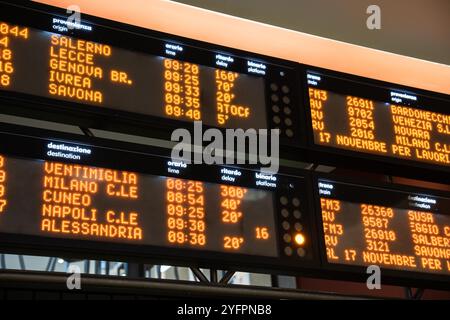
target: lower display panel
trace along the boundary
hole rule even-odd
[[[77,239],[113,241],[148,245],[188,247],[216,251],[231,251],[242,253],[276,257],[277,253],[273,196],[271,191],[221,184],[207,183],[199,181],[141,174],[117,170],[48,161],[29,160],[0,156],[0,181],[6,182],[2,187],[5,199],[2,199],[0,231],[21,234],[65,237]]]
[[[257,169],[219,166],[193,165],[158,154],[124,151],[119,147],[113,148],[104,141],[86,143],[77,139],[32,137],[3,133],[0,154],[0,237],[6,239],[4,245],[23,242],[42,243],[42,249],[49,248],[44,243],[53,241],[54,251],[58,255],[58,247],[94,249],[101,247],[112,253],[126,252],[143,259],[163,258],[170,261],[195,259],[195,263],[210,262],[240,266],[240,261],[251,266],[279,269],[291,269],[317,263],[317,257],[311,237],[312,228],[309,207],[308,181],[302,173],[269,175]]]

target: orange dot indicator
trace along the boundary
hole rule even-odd
[[[304,244],[306,240],[304,235],[300,233],[297,233],[294,238],[295,241],[297,245],[302,245]]]

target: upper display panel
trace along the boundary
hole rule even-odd
[[[250,128],[261,129],[280,128],[282,137],[287,141],[298,139],[298,113],[295,92],[299,81],[293,64],[265,57],[151,31],[82,15],[83,20],[77,24],[71,23],[67,16],[60,16],[60,9],[38,6],[42,11],[33,10],[0,4],[0,88],[5,98],[25,98],[29,104],[40,107],[51,104],[58,112],[69,106],[70,111],[110,115],[149,125],[153,124],[167,131],[172,127],[179,127],[200,119],[206,126],[222,128]],[[41,97],[40,101],[30,100],[30,96]]]
[[[2,22],[0,28],[3,37],[1,43],[0,84],[3,89],[52,98],[118,109],[148,115],[184,120],[202,120],[210,126],[267,128],[265,112],[256,112],[265,108],[264,81],[261,77],[213,68],[166,57],[150,55],[118,48],[103,44],[69,37],[58,34],[10,24]],[[167,45],[166,55],[182,56],[183,47],[178,45],[171,46]],[[29,81],[32,74],[33,80]]]

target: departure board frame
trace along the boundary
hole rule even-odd
[[[294,274],[311,274],[319,269],[317,247],[314,238],[314,219],[310,205],[312,200],[309,173],[305,171],[291,168],[282,168],[277,176],[277,188],[272,187],[273,213],[268,211],[263,214],[273,215],[275,234],[270,235],[276,245],[277,256],[260,255],[163,246],[159,246],[135,243],[109,242],[101,239],[97,240],[71,239],[60,236],[56,237],[37,235],[0,233],[0,251],[25,254],[52,255],[71,258],[122,259],[131,261],[203,267],[228,268],[232,270],[255,271]],[[217,183],[221,173],[217,169],[224,168],[240,170],[246,178],[236,185],[250,183],[253,176],[259,170],[254,167],[236,167],[209,165],[189,165],[187,174],[168,174],[169,151],[165,149],[121,142],[6,124],[2,123],[0,153],[8,162],[8,156],[17,159],[34,159],[62,163],[71,163],[75,161],[56,158],[47,155],[49,142],[56,144],[62,143],[69,146],[87,147],[93,151],[88,157],[76,162],[76,164],[123,170],[145,174],[200,181],[207,183]],[[296,245],[293,239],[299,229],[306,239],[305,245]],[[282,207],[292,212],[287,216],[282,215]],[[294,217],[294,209],[299,209],[302,217]],[[284,237],[286,233],[293,234],[288,243]],[[284,249],[287,245],[293,247],[288,254]],[[302,256],[297,252],[298,248],[304,248]],[[300,203],[295,204],[295,198],[301,196]],[[301,223],[301,229],[293,228],[297,223]],[[269,187],[253,187],[269,191]],[[221,182],[226,185],[233,185],[233,183]],[[9,188],[6,184],[6,196]]]
[[[372,189],[375,193],[377,189],[389,192],[442,198],[450,201],[450,193],[437,190],[390,183],[385,183],[377,181],[368,181],[367,179],[344,177],[342,175],[334,174],[312,173],[314,200],[314,210],[316,217],[316,232],[320,255],[321,265],[323,271],[324,277],[331,279],[345,280],[361,282],[366,282],[368,278],[372,273],[367,274],[367,266],[346,264],[337,262],[333,263],[328,261],[325,240],[325,233],[323,227],[323,220],[319,189],[319,181],[332,184],[343,185],[348,185],[352,187]],[[385,284],[400,285],[409,287],[447,289],[450,288],[450,275],[392,269],[381,266],[381,282]],[[361,238],[364,239],[364,233]]]
[[[409,106],[418,109],[449,114],[450,99],[448,95],[382,81],[344,73],[322,68],[306,65],[300,65],[304,85],[303,90],[304,117],[306,121],[307,148],[308,152],[307,160],[313,162],[327,165],[395,176],[400,176],[446,183],[450,177],[450,166],[395,157],[376,154],[324,145],[315,143],[307,75],[312,74],[333,80],[333,87],[326,89],[339,94],[360,97],[386,103],[390,102],[386,93],[393,91],[418,96],[420,106]],[[351,89],[348,88],[351,83]]]
[[[302,120],[303,113],[300,109],[301,101],[300,93],[301,81],[296,62],[280,59],[164,33],[88,15],[82,13],[82,25],[92,27],[91,31],[75,29],[62,32],[60,35],[104,44],[120,49],[156,57],[172,57],[166,54],[166,45],[170,44],[170,52],[185,55],[175,59],[217,70],[226,70],[217,63],[227,63],[227,57],[236,60],[227,70],[247,75],[251,78],[263,79],[263,92],[257,92],[264,101],[264,106],[251,106],[253,114],[265,118],[265,128],[255,126],[255,129],[280,129],[280,144],[283,149],[300,148],[306,143]],[[175,119],[127,111],[107,106],[95,106],[85,103],[5,90],[0,90],[1,112],[10,114],[66,123],[91,128],[115,131],[159,138],[169,139],[173,130],[179,128],[193,130],[192,122],[185,119]],[[0,20],[12,24],[57,33],[52,22],[53,17],[66,21],[68,17],[64,9],[33,2],[27,2],[20,5],[0,0]],[[212,127],[224,130],[228,128],[236,129],[240,128],[208,124],[203,121],[204,129]],[[254,68],[257,72],[250,73],[249,68]],[[216,55],[222,55],[221,60],[216,60]],[[257,67],[252,67],[247,63],[252,63]]]

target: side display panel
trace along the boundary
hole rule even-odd
[[[323,240],[327,263],[331,265],[365,266],[376,265],[383,269],[402,271],[402,276],[419,279],[425,275],[438,275],[443,279],[450,280],[450,198],[433,195],[432,191],[422,193],[344,183],[327,179],[319,178],[318,182],[319,204],[321,215]]]
[[[317,150],[338,150],[340,155],[352,155],[359,152],[360,157],[372,159],[377,155],[379,160],[384,159],[403,167],[405,162],[418,165],[435,170],[441,168],[446,172],[450,163],[450,114],[448,110],[450,106],[450,99],[445,100],[443,96],[435,97],[425,96],[411,91],[392,87],[388,84],[378,85],[368,83],[350,78],[345,78],[309,70],[306,76],[308,85],[307,92],[309,99],[310,126],[313,141],[311,142]]]

